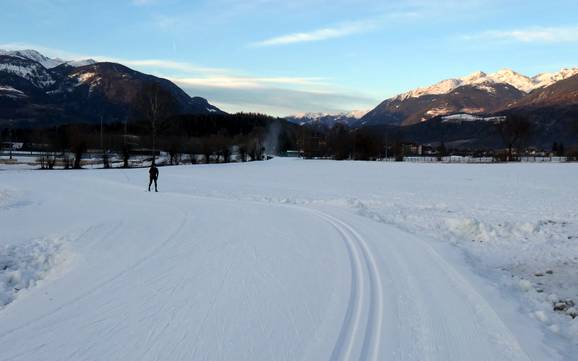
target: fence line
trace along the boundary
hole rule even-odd
[[[407,156],[402,158],[404,162],[425,163],[474,163],[479,164],[500,163],[505,162],[495,157],[455,156],[446,156],[442,157],[432,156]],[[564,163],[573,161],[574,160],[568,157],[546,156],[521,156],[511,162],[532,163]],[[387,159],[384,161],[389,161],[392,159]]]

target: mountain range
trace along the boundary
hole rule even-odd
[[[447,146],[454,148],[485,149],[504,146],[495,123],[506,117],[513,116],[529,120],[531,130],[529,136],[524,139],[526,145],[547,149],[554,143],[569,145],[578,143],[578,74],[572,75],[576,70],[564,70],[551,76],[554,81],[542,86],[537,87],[527,93],[505,83],[481,83],[459,86],[445,94],[420,94],[416,92],[414,97],[408,93],[404,96],[393,98],[389,102],[398,101],[399,109],[403,109],[408,115],[399,122],[388,122],[391,118],[387,113],[381,117],[377,115],[383,111],[383,103],[358,122],[365,123],[352,125],[368,130],[373,134],[381,134],[385,136],[396,134],[406,141],[422,144],[438,144],[443,141]],[[416,122],[409,121],[412,110],[425,119]],[[476,105],[480,109],[473,111],[468,108]],[[433,103],[428,107],[427,102]]]
[[[292,124],[322,127],[329,128],[333,128],[335,125],[340,124],[347,126],[353,124],[363,117],[368,112],[364,111],[350,111],[352,112],[329,113],[317,112],[301,113],[286,117],[284,118]]]
[[[530,77],[518,73],[509,69],[504,69],[490,75],[480,71],[461,78],[444,80],[431,86],[412,90],[388,99],[384,101],[351,126],[357,127],[377,125],[384,125],[407,126],[421,123],[436,117],[462,113],[476,115],[490,115],[514,109],[519,109],[531,103],[535,105],[539,103],[560,103],[562,99],[554,100],[549,98],[563,96],[558,93],[549,93],[544,91],[562,82],[566,82],[566,88],[573,88],[574,80],[578,75],[578,68],[564,69],[555,73],[545,73]]]
[[[196,114],[225,113],[201,97],[191,97],[173,83],[168,80],[141,73],[120,64],[107,62],[97,62],[91,59],[79,61],[67,61],[60,59],[51,59],[31,49],[23,51],[0,51],[0,126],[9,121],[18,126],[31,126],[36,127],[75,122],[95,122],[103,119],[108,122],[124,121],[134,116],[139,93],[147,85],[156,84],[169,94],[177,114]]]
[[[492,73],[477,72],[464,77],[444,80],[428,87],[418,88],[385,100],[370,112],[357,111],[333,114],[323,113],[304,113],[284,118],[292,124],[328,129],[340,123],[353,129],[367,128],[389,132],[400,130],[408,140],[424,143],[437,143],[442,139],[473,147],[483,138],[478,134],[492,132],[490,124],[500,117],[517,114],[532,121],[536,136],[534,144],[545,145],[552,141],[575,143],[574,123],[578,121],[578,67],[529,77],[508,69]],[[14,51],[0,51],[0,127],[4,128],[9,121],[15,126],[40,127],[79,122],[114,122],[130,120],[135,117],[141,90],[152,84],[159,85],[171,98],[175,114],[225,114],[202,97],[191,97],[171,81],[138,72],[121,64],[91,60],[70,61],[49,58],[34,50]]]

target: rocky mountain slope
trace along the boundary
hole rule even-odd
[[[191,97],[173,83],[167,80],[138,72],[120,64],[103,62],[98,63],[91,60],[72,62],[48,58],[35,51],[8,52],[4,51],[0,55],[0,126],[9,121],[18,126],[43,126],[73,122],[94,122],[102,119],[108,122],[123,121],[135,117],[139,93],[147,86],[157,84],[169,95],[174,106],[174,112],[178,114],[224,113],[201,97]]]
[[[547,88],[559,82],[572,77],[578,75],[578,68],[564,69],[556,73],[545,73],[530,77],[525,76],[508,69],[489,74],[477,72],[465,77],[445,80],[431,86],[423,88],[419,88],[386,100],[359,120],[354,126],[387,125],[396,125],[407,126],[426,121],[435,117],[460,113],[474,114],[478,115],[491,114],[501,110],[513,107],[517,104],[522,104],[523,99],[537,91]]]

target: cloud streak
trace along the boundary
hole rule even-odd
[[[323,93],[305,90],[296,90],[272,87],[264,88],[252,88],[246,89],[213,87],[195,86],[177,83],[189,94],[203,94],[211,103],[228,112],[250,111],[255,112],[265,112],[272,115],[283,116],[304,112],[321,112],[334,113],[346,111],[353,109],[369,109],[374,107],[378,100],[366,95],[348,91],[343,92],[337,91]]]
[[[324,78],[310,77],[256,77],[244,76],[224,75],[222,76],[215,76],[191,78],[192,77],[178,78],[169,79],[184,86],[190,86],[213,87],[233,89],[261,89],[273,86],[285,86],[296,87],[317,88],[321,89],[328,85],[323,82]]]
[[[509,41],[527,43],[561,43],[578,42],[578,26],[574,26],[570,27],[535,27],[523,29],[505,30],[492,30],[473,35],[470,35],[463,37],[467,40],[484,40],[505,41]]]
[[[158,0],[133,0],[130,2],[134,5],[139,6],[144,6],[152,4],[156,2]]]
[[[54,57],[69,60],[76,60],[93,59],[99,62],[114,62],[129,66],[150,70],[164,70],[175,71],[183,73],[220,74],[231,72],[232,70],[224,68],[217,68],[200,66],[186,62],[182,62],[163,59],[126,59],[108,56],[80,54],[42,46],[34,44],[20,43],[5,43],[0,45],[0,49],[13,50],[21,50],[34,49],[49,57]]]
[[[93,57],[95,60],[102,61],[116,62],[124,65],[145,68],[151,68],[173,70],[185,73],[216,73],[218,74],[230,72],[230,69],[220,68],[203,67],[188,63],[159,59],[149,59],[133,60],[105,57]]]
[[[308,32],[299,32],[275,37],[252,43],[251,46],[256,47],[263,47],[287,45],[291,44],[307,42],[313,42],[345,37],[355,34],[362,33],[375,29],[377,26],[377,21],[373,19],[362,21],[342,24],[334,27],[328,27],[315,30]]]
[[[238,70],[204,67],[189,63],[158,59],[123,59],[106,56],[85,55],[31,44],[18,43],[0,44],[0,49],[14,50],[35,49],[50,57],[57,57],[67,60],[78,60],[90,58],[100,61],[116,62],[142,71],[169,79],[193,96],[202,96],[228,112],[245,111],[266,112],[273,115],[285,115],[300,112],[311,112],[315,111],[334,112],[347,111],[351,109],[368,108],[376,104],[377,100],[365,94],[358,94],[349,90],[340,88],[331,83],[330,79],[319,77],[277,76],[255,76],[243,74]],[[171,75],[160,74],[161,69]]]

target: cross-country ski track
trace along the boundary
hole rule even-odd
[[[32,227],[22,227],[9,232],[15,243],[58,235],[65,238],[66,262],[38,285],[22,292],[14,301],[0,310],[0,361],[39,360],[327,360],[332,361],[363,360],[518,361],[559,359],[557,353],[542,344],[539,331],[529,331],[521,341],[514,331],[516,316],[503,319],[493,303],[477,289],[477,279],[462,266],[455,266],[428,241],[394,227],[325,203],[295,204],[214,194],[169,187],[171,168],[161,168],[160,193],[142,193],[142,170],[121,173],[86,171],[74,173],[47,172],[45,176],[54,180],[51,192],[35,190],[33,176],[8,185],[8,189],[20,189],[24,206],[2,207],[0,225],[5,229],[22,217],[40,220]]]

